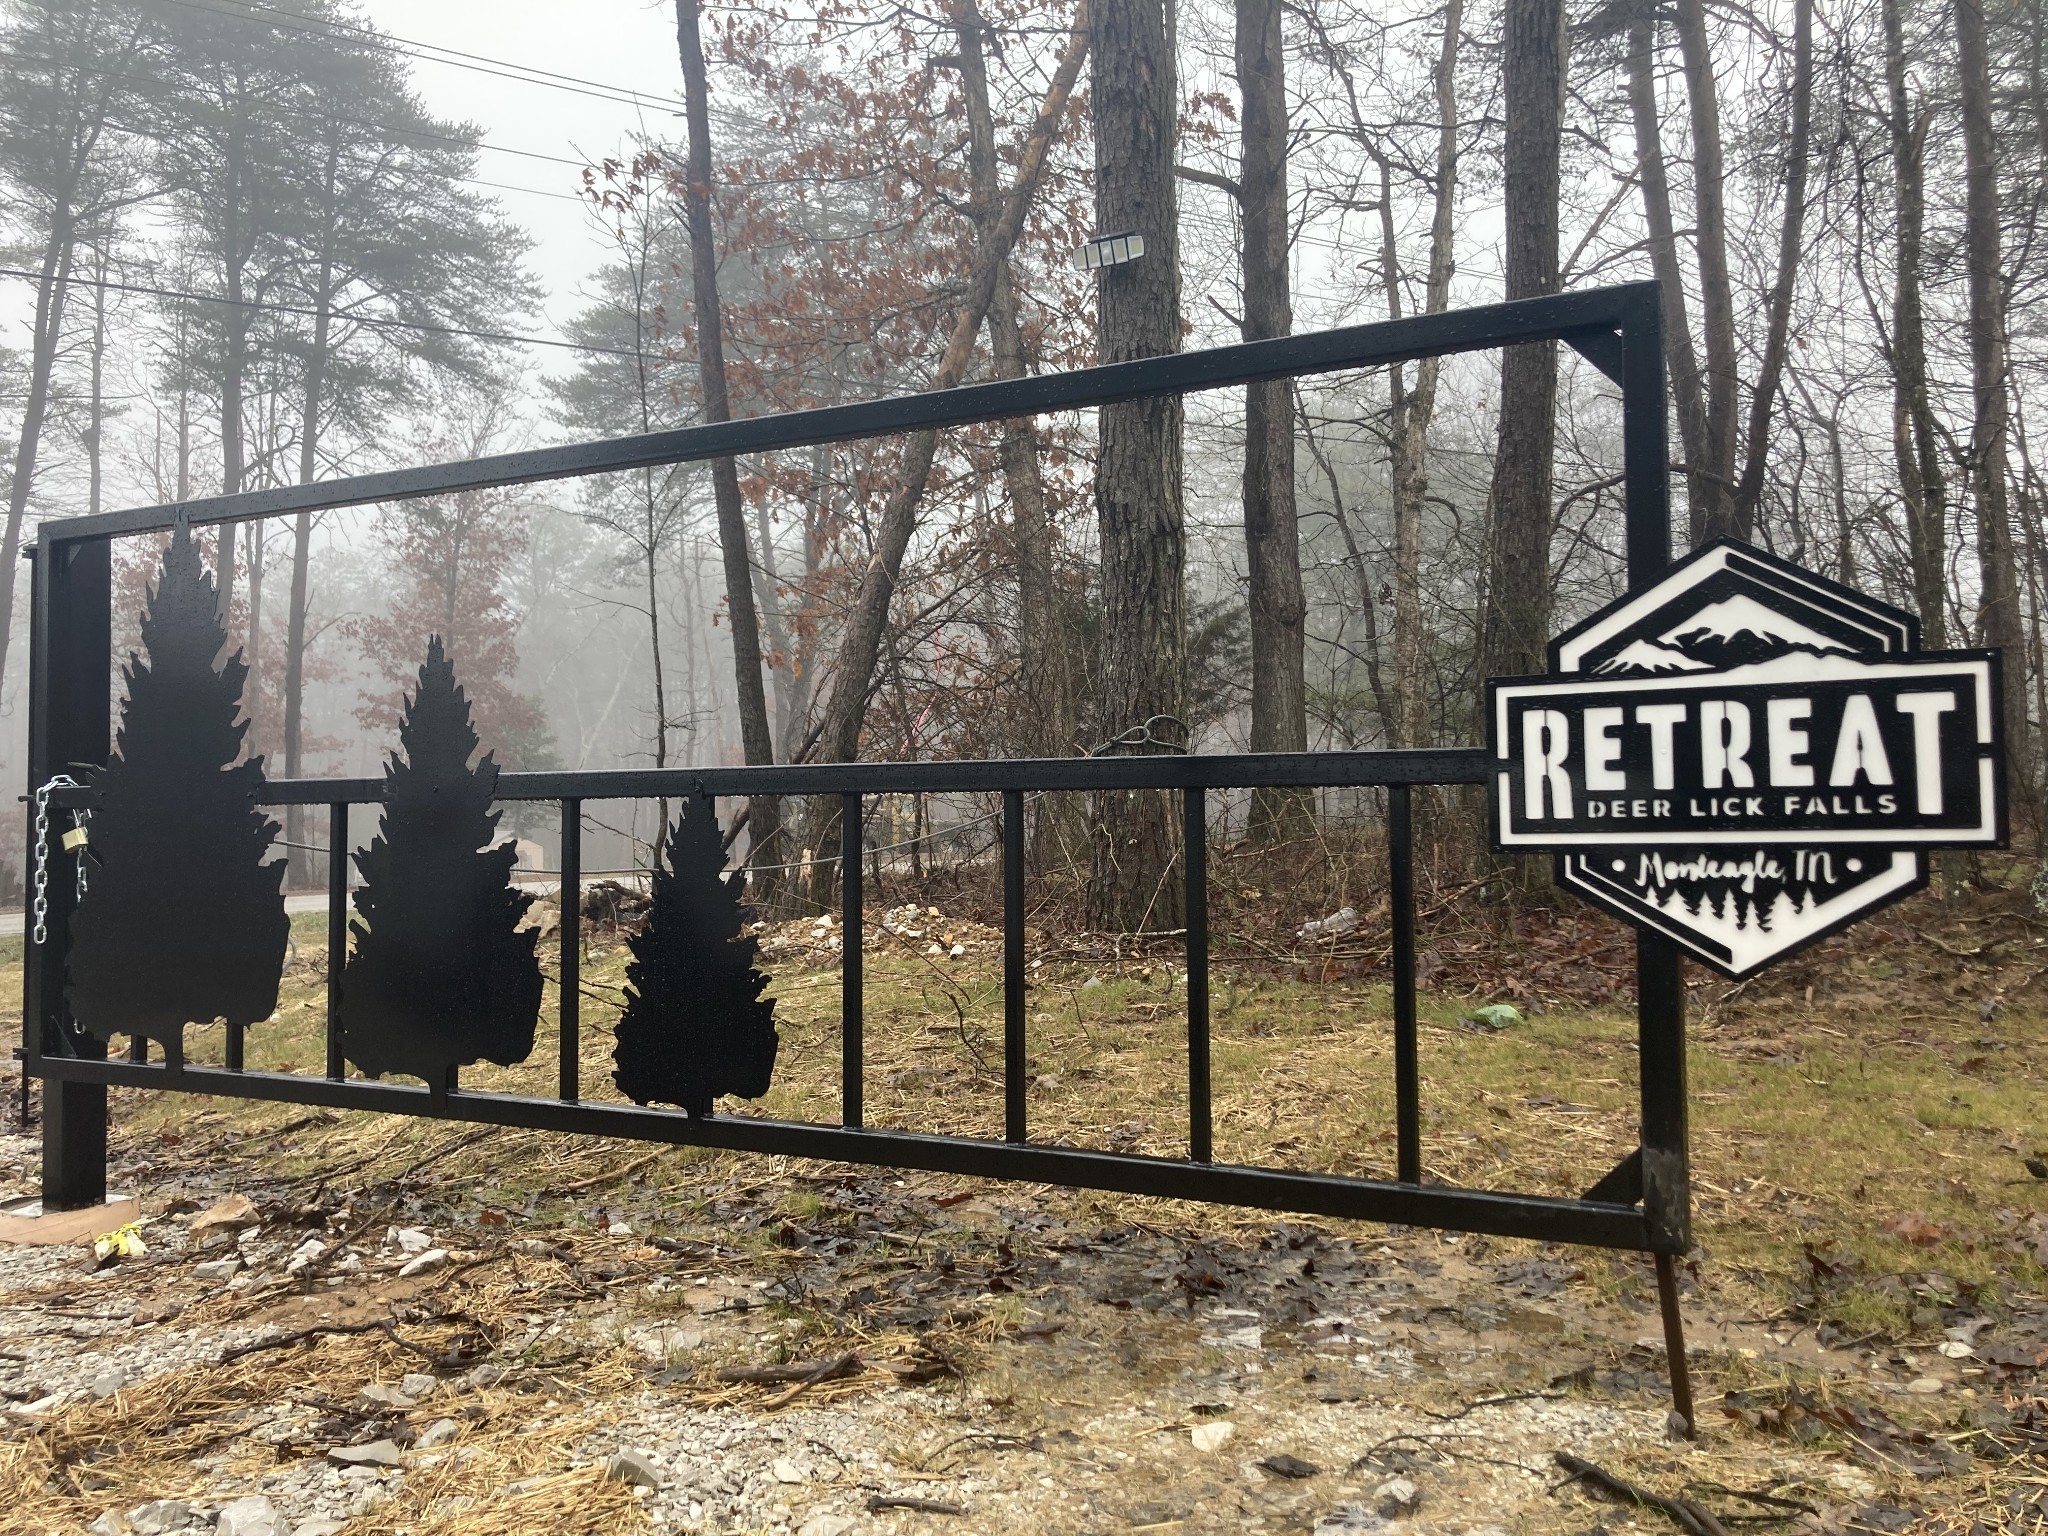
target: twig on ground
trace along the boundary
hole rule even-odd
[[[396,1345],[420,1355],[439,1366],[451,1368],[460,1362],[429,1347],[400,1335],[388,1319],[377,1319],[365,1322],[348,1324],[321,1324],[291,1333],[257,1341],[224,1351],[216,1364],[225,1365],[235,1360],[269,1350],[296,1346],[323,1335],[359,1335],[379,1331]]]
[[[894,1496],[870,1495],[865,1504],[870,1513],[899,1510],[941,1515],[962,1516],[968,1512],[964,1506],[943,1501],[912,1496]]]
[[[1614,1496],[1667,1515],[1693,1536],[1731,1536],[1727,1529],[1717,1517],[1684,1497],[1661,1495],[1633,1484],[1580,1457],[1561,1451],[1554,1456],[1557,1465],[1570,1475],[1566,1480],[1584,1482]]]
[[[1479,1399],[1465,1405],[1453,1413],[1441,1414],[1428,1410],[1423,1410],[1432,1419],[1445,1423],[1454,1422],[1481,1408],[1534,1400],[1561,1400],[1566,1394],[1561,1392],[1543,1391],[1527,1391]]]
[[[862,1368],[862,1362],[857,1355],[849,1353],[832,1360],[821,1362],[815,1370],[789,1387],[787,1391],[770,1400],[764,1407],[773,1410],[785,1406],[815,1384],[858,1374]]]
[[[666,1147],[635,1160],[621,1168],[607,1170],[593,1176],[564,1185],[554,1186],[540,1193],[549,1197],[558,1197],[580,1192],[605,1183],[629,1177],[634,1173],[650,1164],[670,1149]]]

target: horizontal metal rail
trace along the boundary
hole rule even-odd
[[[1345,752],[1162,755],[1145,757],[840,763],[559,772],[502,772],[494,792],[498,801],[616,800],[702,795],[715,796],[1024,792],[1158,789],[1165,790],[1289,787],[1355,788],[1393,785],[1485,783],[1490,765],[1482,748]],[[322,805],[377,802],[385,795],[383,778],[269,780],[257,790],[258,802],[270,805]],[[90,791],[66,790],[53,793],[54,804],[86,804]]]
[[[723,1114],[696,1121],[677,1111],[462,1090],[440,1094],[404,1085],[191,1066],[174,1073],[162,1066],[48,1056],[38,1066],[45,1077],[411,1115],[523,1129],[599,1135],[1007,1180],[1025,1181],[1340,1218],[1378,1221],[1643,1251],[1654,1248],[1645,1213],[1627,1205],[1392,1182],[1070,1148],[866,1128],[860,1129]]]
[[[194,523],[235,523],[258,518],[802,447],[1090,407],[1145,397],[1181,394],[1275,378],[1299,377],[1552,339],[1587,338],[1595,354],[1614,349],[1610,339],[1631,317],[1656,308],[1655,284],[1630,284],[1155,357],[1066,372],[514,453],[46,522],[40,526],[43,544],[169,529],[180,516]]]

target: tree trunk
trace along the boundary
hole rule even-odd
[[[1916,125],[1908,100],[1901,0],[1880,0],[1885,37],[1890,143],[1895,182],[1896,219],[1895,280],[1891,357],[1894,379],[1894,452],[1906,509],[1909,552],[1924,644],[1933,650],[1946,647],[1947,544],[1945,476],[1928,388],[1920,274],[1924,217],[1924,139],[1929,117],[1924,113]]]
[[[1497,455],[1491,495],[1491,558],[1482,646],[1485,676],[1530,675],[1544,670],[1549,627],[1550,563],[1557,364],[1553,342],[1506,348],[1502,356]],[[1508,0],[1505,41],[1506,233],[1505,293],[1511,299],[1555,293],[1559,284],[1558,219],[1559,158],[1565,51],[1562,0]]]
[[[1996,151],[1987,42],[1981,0],[1955,0],[1954,10],[1967,184],[1965,239],[1969,302],[1968,324],[1974,392],[1974,423],[1971,460],[1976,503],[1980,598],[1978,621],[1979,643],[2005,652],[2009,679],[2003,695],[2009,794],[2016,807],[2028,798],[2028,716],[2024,679],[2026,662],[2007,489],[2008,401]]]
[[[331,342],[335,184],[338,171],[339,143],[335,126],[330,123],[323,186],[323,221],[314,297],[315,309],[313,341],[308,355],[301,416],[299,482],[308,485],[317,478],[325,384]],[[300,512],[294,519],[284,663],[281,730],[285,778],[299,778],[303,772],[305,650],[307,641],[312,513]],[[286,838],[293,846],[289,852],[288,879],[291,884],[310,887],[316,876],[307,843],[306,807],[294,805],[286,808]],[[329,860],[345,856],[345,851],[329,849]]]
[[[1738,407],[1735,324],[1723,197],[1723,156],[1717,90],[1706,27],[1704,0],[1677,0],[1678,31],[1688,92],[1694,147],[1695,237],[1700,275],[1706,359],[1706,386],[1699,465],[1692,465],[1696,497],[1690,510],[1693,545],[1739,532],[1734,517],[1734,456]]]
[[[243,287],[248,253],[243,249],[242,164],[240,140],[232,150],[229,189],[223,215],[224,341],[220,419],[222,458],[222,495],[240,493],[245,470],[245,443],[243,413],[249,315]],[[223,524],[216,536],[217,622],[228,633],[235,582],[236,544],[232,528]]]
[[[712,157],[708,116],[708,91],[696,0],[676,0],[678,51],[685,86],[687,133],[685,208],[692,259],[693,291],[704,421],[719,422],[730,419],[718,281],[718,257],[711,216]],[[767,708],[747,530],[734,459],[727,457],[712,461],[713,490],[726,583],[743,751],[747,764],[772,763],[773,745]],[[774,797],[758,796],[748,803],[750,861],[765,866],[781,861],[780,804]],[[756,894],[766,898],[779,883],[771,872],[756,882]]]
[[[1628,88],[1653,274],[1660,283],[1668,364],[1676,416],[1688,474],[1688,508],[1700,506],[1706,494],[1699,471],[1706,458],[1704,411],[1701,395],[1701,375],[1693,342],[1662,143],[1654,66],[1655,21],[1646,11],[1632,23],[1629,31]]]
[[[1251,660],[1250,749],[1255,752],[1295,752],[1307,750],[1304,660],[1306,609],[1299,554],[1292,380],[1276,379],[1246,385],[1243,490]],[[1242,99],[1239,199],[1242,217],[1243,338],[1249,340],[1286,336],[1292,329],[1289,259],[1288,115],[1282,0],[1235,0],[1235,63]],[[1285,840],[1314,834],[1313,797],[1305,790],[1260,789],[1252,797],[1248,832],[1255,839]]]
[[[1747,541],[1754,536],[1766,469],[1772,411],[1785,361],[1788,331],[1802,246],[1808,173],[1813,65],[1812,34],[1812,0],[1794,0],[1794,68],[1785,178],[1785,195],[1776,279],[1769,301],[1767,334],[1751,403],[1744,468],[1734,501],[1733,525],[1736,536]]]
[[[1098,352],[1104,364],[1179,351],[1181,324],[1174,155],[1178,97],[1167,0],[1099,0],[1092,13],[1091,95],[1096,117],[1096,216],[1100,233],[1137,232],[1145,240],[1145,254],[1136,261],[1100,269],[1097,276]],[[1101,407],[1095,491],[1102,570],[1101,736],[1109,738],[1161,716],[1184,722],[1187,709],[1181,399],[1163,396]],[[1108,792],[1095,799],[1087,923],[1097,929],[1117,931],[1180,927],[1185,903],[1173,870],[1179,830],[1168,796],[1157,792]]]
[[[1055,532],[1047,510],[1036,425],[1032,418],[1015,418],[1000,425],[999,460],[1010,510],[1017,577],[1018,680],[1023,728],[1019,745],[1025,757],[1062,757],[1075,752],[1076,659],[1060,609],[1055,576]],[[969,157],[978,239],[988,244],[1002,204],[992,113],[989,101],[982,36],[986,24],[971,0],[956,23],[969,124]],[[1000,269],[986,319],[995,378],[1016,379],[1027,376],[1028,362],[1007,258]],[[1054,796],[1039,801],[1034,824],[1035,860],[1042,866],[1048,855],[1069,858],[1079,851],[1085,831],[1072,796]]]
[[[107,336],[106,315],[106,281],[109,275],[105,250],[96,248],[94,253],[93,324],[89,347],[89,419],[84,436],[88,460],[88,486],[87,509],[89,515],[97,515],[102,509],[103,476],[104,368]]]
[[[1395,516],[1393,745],[1406,748],[1426,746],[1430,737],[1425,686],[1426,638],[1421,595],[1423,514],[1428,492],[1427,441],[1438,383],[1440,359],[1431,356],[1418,362],[1412,387],[1407,386],[1400,364],[1390,369],[1390,464]],[[1462,22],[1462,0],[1449,0],[1444,17],[1445,32],[1434,76],[1439,133],[1425,312],[1438,313],[1447,307],[1453,269],[1458,148],[1456,72]],[[1383,159],[1381,213],[1383,264],[1390,318],[1400,318],[1401,296],[1391,201],[1390,169]]]
[[[53,367],[61,335],[63,313],[74,256],[74,242],[68,209],[59,208],[44,252],[33,321],[30,371],[15,456],[4,536],[0,536],[0,680],[4,680],[14,603],[15,575],[20,562],[22,528],[36,470],[41,435],[47,416]]]
[[[820,761],[851,762],[858,754],[861,726],[875,682],[889,608],[936,451],[937,430],[919,430],[907,441],[896,487],[884,507],[868,567],[847,617],[833,666],[833,684],[818,729],[815,756]],[[1021,232],[1089,46],[1088,11],[1084,3],[1036,119],[1019,154],[1017,173],[1003,210],[985,243],[978,239],[963,301],[929,387],[935,391],[960,385],[973,354],[973,344],[988,315],[1009,256]],[[819,852],[822,879],[830,875],[840,803],[836,795],[815,799],[805,820],[806,844]]]

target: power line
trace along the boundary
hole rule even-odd
[[[323,312],[331,318],[361,326],[414,331],[458,337],[546,347],[660,362],[673,361],[661,355],[552,338],[480,330],[367,316],[332,309]],[[292,314],[318,319],[323,311],[310,307],[230,298],[73,275],[64,280],[69,284],[157,297],[247,309],[251,311]],[[0,276],[39,282],[45,281],[41,273],[0,266]]]
[[[678,101],[651,96],[628,87],[615,86],[508,61],[431,44],[344,23],[327,23],[300,13],[248,0],[248,10],[289,21],[269,20],[267,24],[278,29],[329,37],[346,36],[372,49],[421,62],[430,62],[523,83],[641,108],[653,108],[671,116],[677,111]],[[157,0],[161,3],[241,22],[258,22],[260,18],[206,4],[199,0]]]

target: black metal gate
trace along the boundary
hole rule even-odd
[[[185,1091],[829,1159],[1645,1251],[1657,1255],[1671,1323],[1671,1258],[1690,1244],[1682,988],[1678,951],[1659,936],[1638,937],[1641,1128],[1639,1149],[1576,1200],[1422,1183],[1410,801],[1412,786],[1484,783],[1487,760],[1477,749],[785,766],[503,774],[498,800],[556,802],[561,812],[563,880],[557,1094],[546,1098],[464,1090],[455,1080],[417,1088],[347,1076],[335,1009],[347,944],[346,859],[330,857],[328,1050],[325,1075],[243,1070],[240,1031],[231,1027],[224,1067],[109,1058],[106,1045],[71,1020],[63,989],[73,894],[68,879],[52,880],[25,947],[24,1071],[44,1080],[44,1196],[49,1209],[86,1207],[105,1199],[108,1084]],[[1622,389],[1628,577],[1634,590],[1669,565],[1668,453],[1660,303],[1655,284],[1635,284],[958,389],[46,523],[33,550],[30,791],[73,766],[110,759],[110,538],[215,523],[855,439],[1555,339],[1569,343]],[[597,798],[842,795],[843,1107],[838,1125],[680,1112],[582,1100],[578,1083],[581,805]],[[1212,1159],[1206,848],[1208,794],[1221,788],[1384,786],[1389,807],[1398,1177],[1391,1181],[1215,1163]],[[1032,791],[1178,790],[1184,814],[1187,992],[1187,1155],[1174,1159],[1034,1144],[1027,1115],[1024,796]],[[863,1116],[862,797],[951,790],[1001,794],[1004,914],[1006,1133],[1001,1141],[867,1128]],[[327,807],[331,850],[347,848],[352,809],[382,799],[381,779],[273,781],[259,793],[264,804]],[[31,850],[58,866],[57,835],[32,821]],[[56,790],[50,804],[78,803],[75,791]]]

